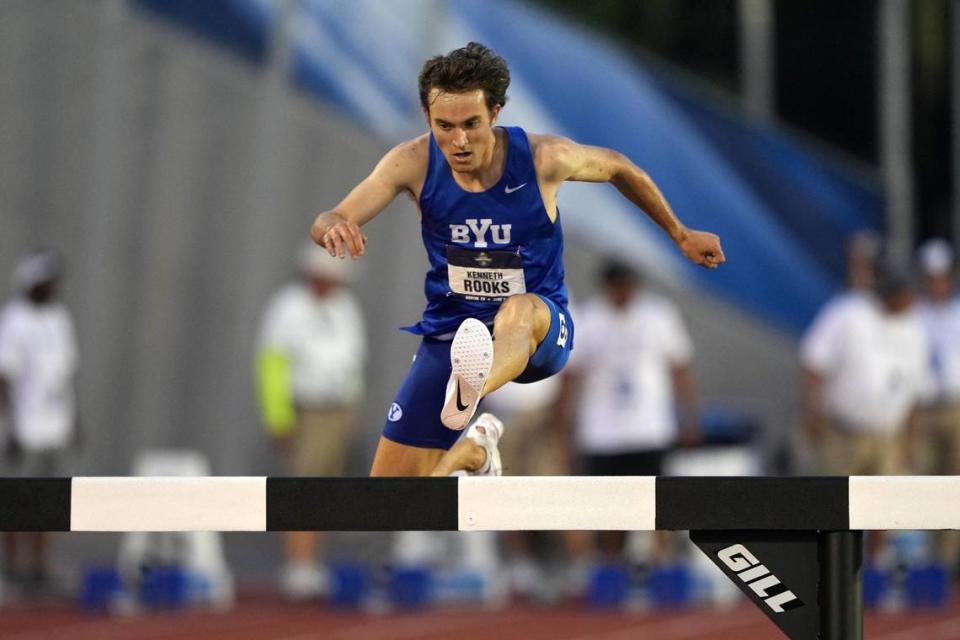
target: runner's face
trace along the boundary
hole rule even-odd
[[[462,93],[448,93],[433,88],[429,96],[429,110],[426,115],[436,141],[453,171],[460,172],[470,172],[475,171],[491,160],[493,148],[495,144],[495,136],[492,128],[501,109],[497,105],[492,111],[487,108],[483,89]]]

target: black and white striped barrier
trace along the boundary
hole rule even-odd
[[[807,478],[651,477],[343,478],[205,477],[101,477],[0,479],[0,531],[284,531],[295,530],[360,531],[442,530],[479,531],[508,530],[690,530],[693,541],[791,638],[862,639],[862,530],[960,529],[960,477],[854,477]]]
[[[885,477],[761,478],[641,477],[348,478],[200,477],[148,477],[0,478],[0,530],[37,531],[275,531],[298,530],[381,531],[420,530],[805,530],[960,529],[960,477]]]

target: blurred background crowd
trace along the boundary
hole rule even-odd
[[[387,147],[425,130],[414,83],[423,59],[478,39],[510,63],[513,80],[502,122],[621,150],[652,175],[684,222],[720,234],[729,263],[714,273],[688,266],[653,225],[605,186],[568,184],[559,194],[578,345],[564,374],[535,385],[510,385],[489,398],[486,408],[504,419],[503,468],[510,475],[960,474],[960,314],[954,282],[960,226],[960,6],[948,0],[721,1],[413,0],[101,0],[88,2],[9,0],[0,4],[0,271],[6,275],[0,325],[0,475],[365,475],[391,400],[417,344],[397,328],[419,317],[425,264],[414,205],[399,200],[367,230],[371,242],[363,261],[342,264],[306,243],[309,223],[368,173]],[[227,605],[237,585],[272,585],[292,600],[368,598],[383,581],[402,580],[398,592],[415,599],[426,579],[448,599],[626,602],[725,602],[738,596],[671,535],[367,534],[363,533],[210,536],[3,535],[0,602],[85,594],[92,606],[120,583],[163,583],[162,567],[185,566],[205,579],[198,598]],[[960,538],[906,534],[870,537],[867,601],[896,607],[911,570],[929,571],[945,593],[960,567]]]

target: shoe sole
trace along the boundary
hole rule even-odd
[[[488,327],[478,320],[470,318],[462,323],[453,340],[450,354],[452,371],[452,375],[458,375],[479,394],[491,369],[493,358],[493,342]]]
[[[458,376],[479,395],[492,367],[493,355],[493,342],[488,328],[481,322],[473,318],[468,318],[462,322],[451,344],[450,358],[452,371],[451,378]],[[470,416],[476,411],[477,401]],[[465,428],[469,420],[461,428]]]

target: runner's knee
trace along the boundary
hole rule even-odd
[[[518,332],[523,333],[530,338],[534,350],[543,339],[549,330],[551,322],[551,313],[549,307],[537,296],[533,294],[523,294],[507,298],[501,306],[495,319],[494,330],[495,338],[509,332]]]
[[[529,294],[523,294],[509,297],[502,303],[495,318],[494,325],[495,333],[518,328],[523,328],[531,331],[535,324],[535,297]]]

